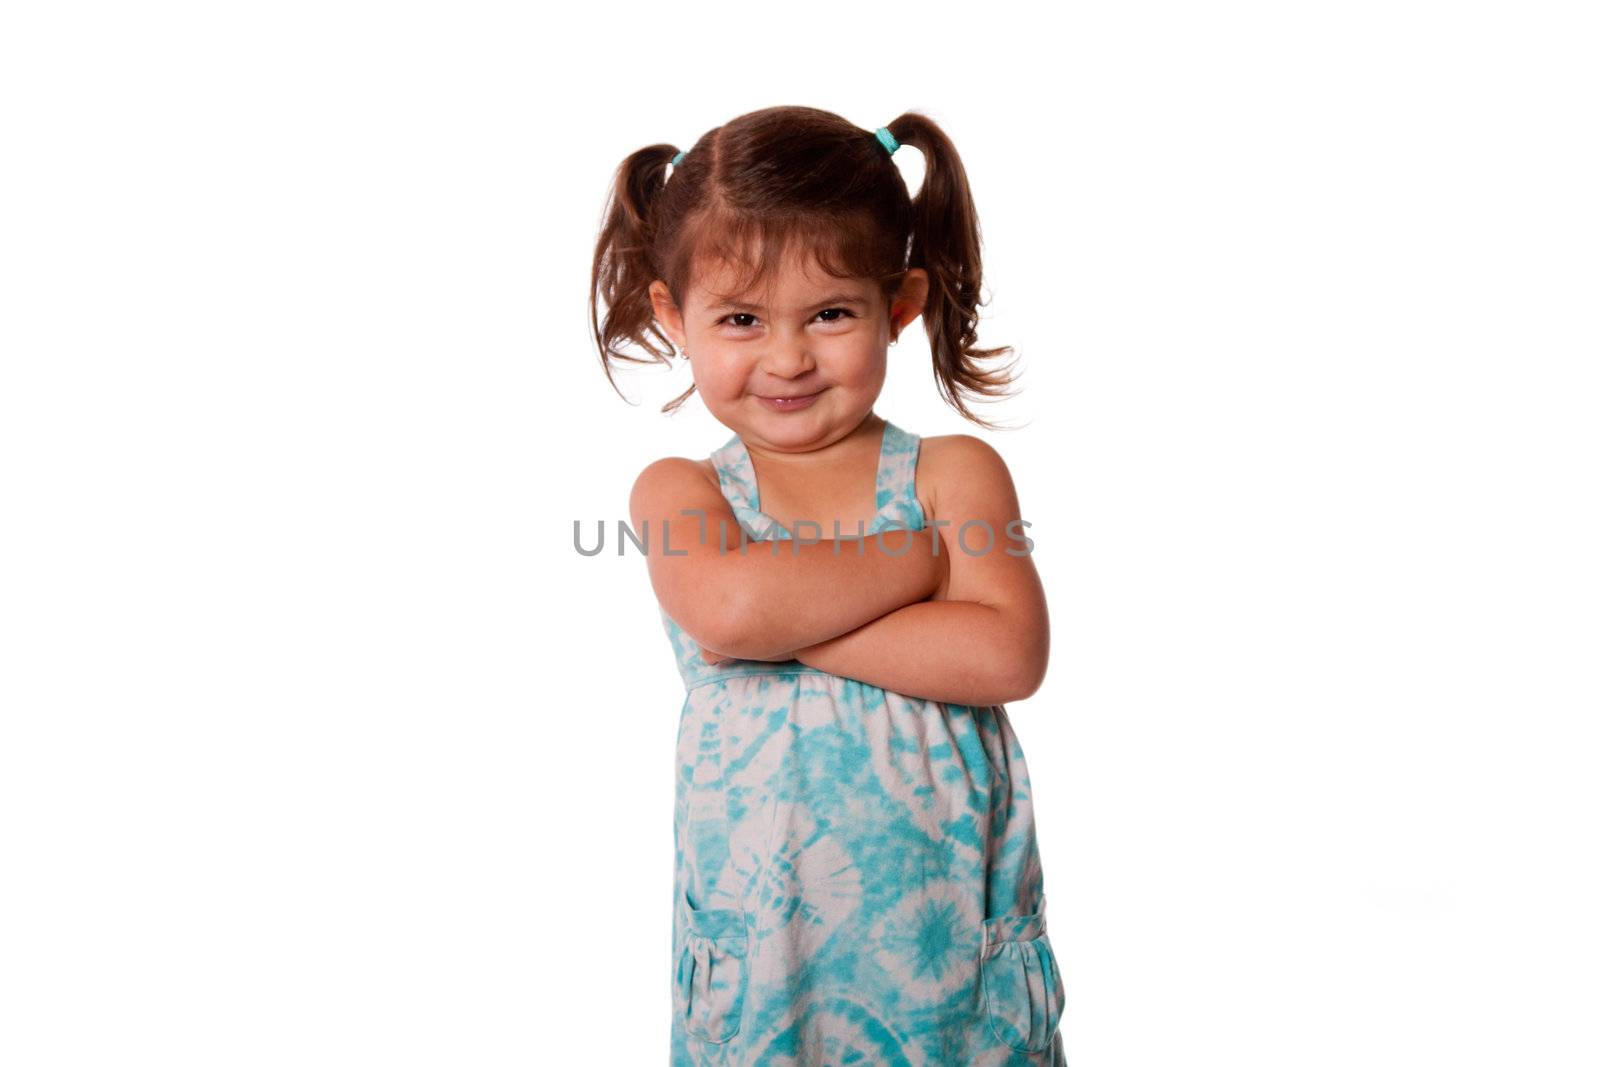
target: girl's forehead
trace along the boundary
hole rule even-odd
[[[823,270],[814,262],[796,262],[792,258],[773,265],[765,279],[755,279],[753,265],[723,261],[705,264],[696,273],[691,286],[692,299],[703,304],[737,303],[750,306],[799,306],[843,295],[860,298],[867,296],[873,285],[868,278],[838,278]]]

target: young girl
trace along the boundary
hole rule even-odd
[[[686,153],[662,144],[634,152],[619,167],[594,262],[591,316],[607,376],[628,341],[669,362],[651,340],[674,343],[691,365],[695,393],[734,435],[705,461],[670,457],[649,464],[635,482],[629,508],[686,688],[677,749],[671,1056],[673,1065],[1062,1065],[1063,981],[1046,931],[1044,891],[1026,763],[1002,703],[1031,695],[1043,680],[1048,650],[1047,611],[1007,467],[991,447],[969,434],[920,438],[874,413],[891,344],[920,315],[932,345],[934,378],[947,402],[980,426],[966,399],[997,395],[1012,378],[980,364],[1010,350],[974,348],[980,278],[979,228],[961,162],[947,136],[928,117],[910,112],[873,133],[822,110],[786,106],[753,112],[708,132]],[[925,157],[925,182],[913,200],[891,156],[908,144]]]

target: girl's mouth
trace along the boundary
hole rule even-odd
[[[777,411],[796,411],[810,406],[821,394],[820,389],[818,392],[798,397],[786,397],[780,398],[774,397],[758,396],[762,403],[770,409]]]

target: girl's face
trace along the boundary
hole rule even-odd
[[[689,359],[696,389],[715,418],[745,438],[778,451],[809,451],[845,437],[869,414],[885,380],[888,343],[921,313],[927,290],[927,272],[911,270],[893,300],[887,306],[876,283],[863,279],[838,279],[791,258],[770,279],[764,291],[738,294],[728,303],[712,294],[728,292],[736,278],[733,271],[722,265],[708,267],[698,276],[681,309],[674,306],[664,281],[655,281],[649,288],[657,319]]]

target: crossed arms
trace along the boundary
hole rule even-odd
[[[1049,636],[1044,593],[1030,555],[1023,554],[1016,493],[1007,467],[991,445],[967,434],[923,439],[920,463],[932,498],[928,528],[851,540],[749,542],[741,552],[739,526],[725,499],[698,464],[676,456],[656,461],[639,474],[629,501],[634,529],[650,535],[647,563],[654,592],[666,613],[709,652],[742,659],[796,661],[912,697],[980,707],[1023,699],[1038,690],[1047,667]],[[671,554],[663,551],[661,532],[669,526]]]

